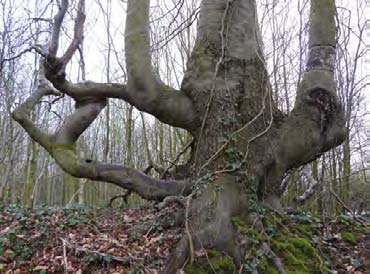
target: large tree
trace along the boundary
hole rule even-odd
[[[337,98],[333,73],[335,58],[336,33],[334,19],[334,0],[311,0],[309,30],[309,51],[304,75],[298,86],[294,109],[287,115],[278,109],[273,97],[262,49],[262,41],[257,18],[255,0],[202,0],[195,44],[187,64],[187,69],[179,91],[162,82],[152,66],[150,50],[149,15],[150,0],[129,0],[127,7],[125,50],[128,79],[126,84],[86,82],[74,84],[66,79],[65,68],[83,39],[84,1],[79,1],[73,40],[63,56],[57,56],[61,26],[68,8],[68,0],[63,0],[55,17],[51,39],[47,50],[35,47],[44,59],[44,73],[47,79],[41,78],[38,89],[14,111],[13,116],[36,142],[46,149],[64,171],[76,177],[111,183],[135,192],[145,199],[162,200],[168,197],[184,197],[184,220],[187,231],[171,255],[166,268],[166,273],[173,273],[183,265],[188,256],[201,247],[212,247],[231,255],[237,264],[242,260],[242,250],[231,218],[236,217],[248,221],[253,213],[252,207],[257,203],[264,203],[280,211],[281,182],[285,172],[314,160],[324,152],[340,144],[345,139],[344,120],[342,110]],[[76,143],[79,137],[97,117],[106,104],[108,98],[118,98],[124,100],[140,110],[151,114],[164,123],[187,130],[193,138],[191,155],[186,165],[175,167],[171,179],[154,179],[130,167],[105,163],[92,159],[81,158],[76,150]],[[76,103],[74,112],[67,117],[55,133],[49,134],[41,131],[30,118],[30,112],[43,96],[65,94],[73,98]]]

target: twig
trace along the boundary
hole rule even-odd
[[[189,216],[190,206],[193,194],[190,194],[187,198],[185,210],[185,230],[188,237],[189,245],[190,261],[191,265],[194,261],[194,248],[192,238],[190,231],[189,220]]]
[[[356,216],[354,212],[346,205],[334,191],[330,186],[329,191],[334,197],[341,206],[348,212],[349,212],[356,221],[362,225],[360,226],[366,227],[366,225],[362,220],[357,217]]]
[[[173,161],[171,161],[171,164],[162,172],[161,176],[162,180],[167,173],[168,173],[169,169],[173,167],[179,160],[182,155],[193,145],[194,141],[193,139],[189,144],[184,147],[182,151],[181,150]]]
[[[66,246],[77,251],[78,252],[85,252],[102,258],[107,256],[111,259],[115,261],[121,262],[124,265],[130,265],[130,261],[127,259],[123,257],[114,256],[104,253],[98,251],[92,250],[75,245],[69,242],[65,239],[63,238],[59,238],[62,240],[63,244],[63,246]]]
[[[24,50],[14,56],[7,58],[2,59],[0,63],[0,72],[2,71],[3,67],[6,62],[12,61],[19,58],[26,53],[30,52],[32,49],[33,48],[28,48]]]
[[[62,238],[60,238],[63,244],[63,259],[64,269],[64,273],[67,273],[68,269],[67,253],[66,250],[66,243],[64,239]]]

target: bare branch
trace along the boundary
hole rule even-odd
[[[302,205],[302,204],[314,194],[315,194],[318,184],[319,186],[319,181],[315,179],[312,175],[312,173],[309,173],[308,170],[304,169],[302,172],[303,177],[306,178],[307,181],[309,185],[305,192],[301,195],[295,199],[296,202]]]
[[[43,96],[52,94],[52,90],[45,88],[38,88],[35,93],[34,93],[22,104],[16,108],[12,114],[12,118],[18,122],[25,129],[32,139],[37,140],[38,143],[46,149],[50,149],[50,145],[49,136],[40,130],[34,123],[30,118],[30,114],[33,108],[38,104],[40,100]]]
[[[62,64],[66,64],[69,62],[81,43],[82,43],[84,34],[84,24],[86,16],[85,15],[85,2],[84,0],[80,0],[78,4],[77,16],[75,20],[74,32],[74,36],[72,41],[68,48],[61,59]]]
[[[27,48],[23,50],[17,54],[11,57],[7,58],[1,59],[0,66],[0,72],[2,72],[3,67],[6,62],[12,61],[19,58],[26,53],[30,52],[33,49],[31,48]]]
[[[164,84],[154,72],[151,61],[149,29],[149,12],[150,0],[130,0],[128,3],[125,36],[125,46],[126,60],[128,75],[128,90],[135,94],[129,102],[140,110],[147,112],[153,115],[163,122],[190,130],[195,129],[197,122],[197,116],[195,110],[191,101],[182,91],[178,91]]]
[[[156,180],[132,168],[120,165],[107,164],[80,157],[75,148],[75,142],[79,136],[94,120],[104,106],[105,102],[100,101],[84,102],[83,106],[78,106],[74,113],[67,117],[64,123],[57,133],[51,136],[41,131],[30,118],[30,113],[34,106],[40,101],[43,96],[54,94],[55,90],[40,86],[30,97],[13,112],[13,116],[34,140],[45,148],[56,161],[63,170],[74,177],[85,178],[96,181],[105,181],[135,192],[144,198],[149,199],[160,200],[168,196],[175,196],[184,194],[188,194],[191,190],[191,183],[186,181],[166,180]]]
[[[106,100],[97,100],[94,98],[90,98],[86,97],[83,101],[77,101],[75,111],[70,115],[66,118],[63,124],[58,131],[55,136],[55,141],[59,143],[67,144],[71,145],[75,143],[81,134],[89,127],[99,114],[106,104]]]
[[[59,46],[59,40],[62,23],[68,8],[69,2],[68,0],[62,0],[62,1],[61,5],[57,8],[59,8],[58,12],[55,16],[54,18],[54,22],[51,40],[49,46],[49,54],[53,56],[56,56]]]
[[[351,208],[348,207],[340,198],[330,186],[329,190],[330,194],[332,194],[338,203],[349,213],[350,213],[355,220],[364,227],[367,227],[366,223],[362,220],[356,216],[356,215]]]
[[[149,1],[142,0],[136,1],[129,1],[128,13],[126,31],[127,66],[129,71],[128,85],[105,83],[98,83],[88,82],[75,84],[66,80],[65,68],[75,52],[83,40],[83,32],[85,17],[85,0],[79,0],[77,15],[75,22],[74,37],[69,47],[65,53],[61,58],[56,57],[61,25],[68,6],[68,0],[63,0],[55,19],[52,37],[49,47],[49,51],[45,52],[41,47],[34,46],[33,48],[45,58],[45,76],[53,85],[59,91],[68,95],[75,99],[77,103],[88,100],[99,101],[109,98],[117,98],[122,99],[134,106],[138,109],[153,115],[161,121],[168,124],[190,130],[195,129],[197,117],[194,108],[190,99],[183,93],[163,84],[154,73],[151,65],[151,61],[149,49],[149,32],[148,28],[149,16]],[[77,135],[71,139],[75,139]]]
[[[149,27],[149,12],[150,0],[130,0],[128,2],[126,23],[125,36],[125,48],[127,69],[129,78],[129,85],[132,85],[134,89],[138,89],[146,91],[148,95],[153,94],[153,90],[160,84],[159,80],[154,73],[151,61]]]
[[[122,198],[127,205],[128,201],[128,197],[131,195],[132,191],[128,190],[123,194],[119,194],[114,196],[109,200],[108,207],[111,207],[114,201],[119,198]]]

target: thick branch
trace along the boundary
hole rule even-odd
[[[68,8],[69,2],[68,0],[62,0],[62,2],[58,8],[59,8],[58,12],[55,16],[54,18],[54,22],[51,40],[49,46],[49,54],[53,56],[56,56],[58,50],[59,44],[59,39],[60,35],[61,27],[63,20]]]
[[[197,43],[204,43],[205,40],[210,46],[218,51],[218,56],[223,55],[228,59],[249,60],[255,58],[262,58],[261,45],[262,47],[262,41],[257,18],[255,0],[238,1],[212,0],[202,0],[201,7],[200,19],[198,27]]]
[[[125,44],[126,62],[129,80],[129,82],[134,88],[154,94],[153,91],[160,82],[155,74],[151,63],[150,46],[149,23],[149,12],[150,0],[128,0],[125,36]]]
[[[150,0],[130,0],[128,3],[125,34],[125,46],[126,60],[128,75],[128,90],[130,90],[130,95],[126,96],[129,102],[140,110],[147,112],[153,115],[163,122],[190,130],[194,129],[197,119],[194,108],[190,99],[182,92],[174,89],[164,84],[159,78],[154,71],[151,62],[149,27],[149,12]]]
[[[161,121],[176,127],[180,127],[191,131],[197,124],[195,114],[193,110],[193,106],[189,98],[182,92],[177,91],[169,87],[164,87],[168,89],[159,90],[156,98],[147,97],[147,93],[138,91],[133,89],[130,89],[125,85],[113,83],[97,83],[89,81],[82,83],[72,83],[63,78],[62,79],[49,70],[47,77],[52,83],[54,87],[78,101],[86,97],[99,99],[112,98],[122,99],[134,106],[140,110],[151,114]]]
[[[280,140],[278,141],[276,153],[276,162],[274,166],[269,172],[269,179],[276,178],[280,179],[287,170],[306,164],[317,158],[326,151],[342,143],[346,137],[345,124],[343,110],[336,93],[336,85],[334,81],[335,47],[334,4],[334,0],[311,0],[310,22],[309,45],[309,53],[305,72],[297,91],[295,106],[280,129]]]
[[[309,33],[309,47],[321,45],[326,45],[330,46],[335,47],[336,43],[336,32],[334,16],[335,12],[334,0],[311,0],[310,20]]]
[[[76,106],[74,113],[68,116],[65,120],[63,124],[57,132],[55,136],[55,141],[59,143],[72,145],[76,142],[79,137],[92,123],[96,118],[101,111],[106,105],[106,100],[97,100],[94,98],[84,98],[84,101],[77,101]]]
[[[285,129],[290,138],[300,138],[300,141],[294,140],[295,145],[290,144],[288,149],[292,151],[301,152],[301,159],[290,159],[291,166],[297,166],[310,161],[316,158],[324,152],[340,144],[344,140],[345,136],[344,117],[342,108],[336,94],[336,88],[333,75],[335,55],[335,39],[334,10],[334,0],[311,0],[309,48],[309,55],[305,73],[298,89],[296,103],[295,107],[292,112],[288,117]]]
[[[96,181],[105,181],[135,192],[139,194],[142,198],[160,200],[168,196],[173,196],[190,193],[191,184],[185,181],[167,180],[156,180],[134,169],[125,166],[108,164],[97,162],[90,159],[80,158],[75,148],[74,143],[78,137],[94,120],[104,106],[104,102],[85,102],[85,105],[78,107],[75,112],[68,117],[62,126],[55,135],[51,136],[41,131],[33,122],[30,118],[30,113],[33,107],[40,101],[43,96],[52,94],[54,90],[41,87],[13,112],[13,117],[27,132],[32,138],[46,149],[64,171],[75,177],[86,178]]]
[[[53,33],[48,53],[44,52],[42,48],[36,48],[45,58],[45,76],[58,90],[74,98],[76,102],[76,110],[66,118],[63,124],[55,134],[49,135],[41,131],[30,118],[30,112],[43,96],[55,93],[54,89],[48,87],[46,81],[21,105],[14,111],[13,116],[36,142],[43,146],[50,154],[64,171],[75,177],[86,178],[97,181],[105,181],[136,192],[141,196],[148,199],[162,199],[168,196],[174,196],[189,193],[191,185],[184,181],[176,181],[156,180],[134,169],[124,166],[101,163],[90,159],[81,158],[75,147],[75,143],[79,137],[91,124],[96,118],[104,107],[108,97],[122,98],[141,110],[151,113],[164,122],[189,129],[193,126],[194,118],[191,101],[182,93],[165,86],[161,83],[152,86],[153,82],[144,83],[144,85],[131,85],[129,80],[129,89],[122,85],[114,84],[99,84],[90,82],[81,84],[72,84],[65,79],[65,67],[83,39],[84,5],[84,0],[79,1],[73,41],[61,59],[56,57],[61,26],[69,2],[65,0],[55,18]],[[145,1],[139,0],[139,6],[145,7]],[[139,28],[141,21],[139,17]],[[128,21],[133,20],[132,16]]]
[[[63,9],[57,14],[54,26],[52,39],[50,43],[49,53],[44,53],[41,49],[36,49],[45,57],[45,74],[47,79],[60,91],[72,97],[78,102],[93,98],[97,101],[100,99],[113,98],[119,98],[124,100],[131,104],[140,110],[151,114],[163,122],[174,126],[192,130],[196,124],[196,116],[190,99],[183,93],[165,85],[155,76],[151,64],[149,48],[149,30],[147,30],[149,18],[149,1],[133,1],[129,2],[126,32],[127,65],[129,73],[128,85],[105,83],[96,83],[90,82],[74,84],[66,80],[65,68],[83,39],[83,24],[85,19],[84,8],[85,0],[79,0],[77,16],[75,22],[75,28],[74,37],[69,47],[62,58],[57,58],[56,54],[60,32],[60,28],[68,1],[63,1]]]
[[[75,20],[74,31],[74,36],[72,41],[68,48],[61,59],[62,64],[66,64],[69,62],[81,43],[82,43],[84,32],[84,24],[86,16],[85,15],[85,2],[84,0],[80,0],[78,4],[77,11],[77,15]]]
[[[50,148],[49,136],[43,132],[36,126],[30,117],[30,114],[33,108],[38,104],[40,100],[43,96],[51,94],[52,90],[50,89],[39,87],[34,94],[33,94],[22,104],[16,108],[12,114],[12,118],[18,122],[25,129],[32,139],[37,140],[38,143],[46,149]]]

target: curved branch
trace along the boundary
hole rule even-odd
[[[66,94],[78,101],[87,98],[103,99],[110,98],[116,98],[124,100],[137,108],[138,110],[146,112],[155,116],[158,120],[176,127],[180,127],[191,131],[197,126],[197,118],[193,109],[192,101],[182,92],[177,91],[169,87],[160,91],[157,98],[146,97],[147,94],[136,90],[130,89],[125,85],[113,83],[98,83],[90,81],[79,83],[72,83],[63,78],[62,79],[57,75],[49,70],[47,73],[47,78],[52,82],[53,86],[61,92]]]
[[[68,8],[69,2],[68,0],[62,0],[62,2],[58,8],[59,8],[58,13],[55,15],[54,20],[52,35],[51,40],[49,44],[49,54],[53,56],[56,56],[59,46],[59,40],[61,27],[63,20]]]
[[[75,111],[70,115],[66,118],[63,124],[60,128],[55,135],[55,141],[59,143],[66,144],[74,144],[82,133],[89,127],[99,114],[106,104],[106,100],[96,100],[95,98],[91,98],[88,101],[85,97],[84,101],[77,101]]]
[[[131,102],[127,100],[140,110],[147,112],[153,115],[163,122],[190,130],[195,130],[197,118],[193,105],[190,99],[181,91],[176,90],[164,84],[159,77],[154,71],[151,61],[150,46],[149,23],[149,14],[150,0],[129,0],[128,3],[125,34],[125,46],[126,62],[128,74],[128,88],[131,94]]]
[[[37,142],[47,150],[50,149],[50,143],[49,136],[36,126],[30,117],[30,114],[32,110],[39,102],[43,96],[50,95],[54,94],[54,90],[46,88],[39,87],[26,101],[15,109],[12,114],[12,118],[18,122],[25,129],[32,139],[37,140]]]
[[[148,199],[161,200],[166,197],[187,194],[191,191],[191,183],[186,181],[166,180],[160,180],[154,179],[132,168],[120,165],[107,164],[80,157],[75,147],[75,142],[79,136],[95,119],[106,102],[84,102],[83,106],[78,106],[75,112],[68,116],[60,129],[52,136],[41,131],[30,118],[30,113],[34,106],[40,101],[43,96],[54,94],[54,90],[40,87],[30,97],[13,112],[12,116],[27,132],[34,140],[46,149],[64,171],[73,176],[81,178],[87,178],[91,180],[108,182],[137,193],[142,197]]]
[[[68,48],[61,59],[62,64],[66,64],[69,62],[83,40],[84,30],[84,23],[86,18],[85,13],[85,0],[80,0],[78,4],[77,11],[77,15],[75,20],[74,31],[74,36],[72,41]]]
[[[129,0],[127,6],[127,14],[125,32],[125,47],[126,63],[127,67],[129,84],[132,85],[135,89],[142,90],[148,93],[154,94],[153,90],[155,90],[157,85],[160,84],[160,80],[154,73],[151,61],[150,46],[149,23],[149,14],[150,0]]]
[[[339,145],[345,140],[346,136],[344,113],[336,92],[336,85],[334,81],[335,49],[336,42],[335,37],[336,33],[334,21],[334,0],[311,0],[309,43],[309,52],[306,66],[306,70],[297,91],[295,106],[279,130],[280,137],[276,146],[276,157],[274,165],[268,172],[267,181],[272,180],[271,178],[282,178],[284,173],[288,170],[308,163],[319,157],[325,152],[334,147]],[[274,188],[277,189],[280,184],[280,179]],[[279,193],[278,189],[275,193]]]
[[[182,92],[174,89],[162,83],[152,70],[149,45],[149,32],[148,28],[149,16],[149,1],[144,0],[134,1],[129,1],[126,29],[126,53],[128,72],[128,85],[124,85],[111,83],[98,83],[90,82],[73,84],[66,79],[65,68],[83,39],[83,24],[85,19],[84,10],[84,0],[80,0],[78,6],[78,11],[75,23],[75,28],[74,37],[69,47],[61,59],[56,57],[61,24],[65,13],[65,9],[68,5],[68,1],[63,1],[63,9],[57,14],[54,26],[52,38],[49,48],[49,53],[45,53],[42,49],[34,48],[45,57],[45,74],[47,79],[60,91],[79,101],[94,97],[96,100],[110,98],[117,98],[122,99],[134,106],[140,110],[151,114],[161,121],[176,127],[180,127],[191,131],[197,126],[197,117],[191,100]]]

